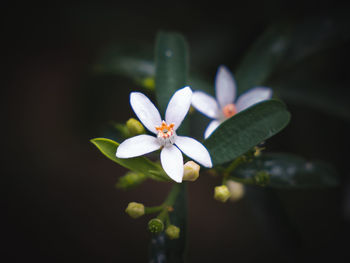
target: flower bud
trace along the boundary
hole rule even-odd
[[[148,228],[150,232],[154,234],[158,234],[162,232],[164,229],[164,225],[162,221],[158,218],[155,218],[151,219],[148,223]]]
[[[125,211],[129,216],[133,218],[137,218],[143,216],[145,213],[145,208],[143,204],[134,202],[130,202],[125,210]]]
[[[226,183],[227,186],[231,194],[230,199],[232,201],[237,201],[241,199],[244,195],[245,192],[244,185],[240,183],[236,182],[232,180],[228,180]]]
[[[189,161],[185,163],[184,167],[184,171],[183,180],[186,181],[196,181],[199,176],[199,174],[200,166],[196,163],[192,161]]]
[[[155,87],[155,81],[154,77],[149,77],[142,79],[141,84],[143,87],[147,89],[147,90],[154,91]]]
[[[141,123],[142,122],[140,122],[134,118],[130,118],[126,123],[126,125],[130,135],[130,137],[141,134],[145,133],[145,129]]]
[[[118,188],[125,189],[129,189],[134,187],[142,183],[147,177],[147,176],[141,173],[136,173],[131,171],[130,170],[127,174],[119,178],[117,183],[116,186]]]
[[[180,235],[180,228],[174,225],[169,225],[165,231],[166,235],[171,239],[178,239]]]
[[[222,185],[220,186],[216,186],[214,190],[214,199],[216,199],[218,201],[223,202],[223,203],[227,201],[227,200],[231,195],[231,194],[227,186],[226,185]]]
[[[270,179],[270,175],[265,171],[261,171],[257,172],[257,173],[254,178],[256,184],[261,186],[265,186],[269,183]]]

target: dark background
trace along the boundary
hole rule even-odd
[[[129,91],[140,88],[128,78],[112,74],[96,75],[92,70],[102,50],[109,45],[129,45],[152,55],[156,33],[161,29],[182,32],[190,44],[191,68],[213,80],[218,65],[225,64],[233,71],[249,47],[269,24],[289,19],[302,20],[314,15],[323,14],[336,8],[349,8],[333,1],[299,4],[294,2],[254,1],[246,2],[185,4],[176,1],[164,2],[157,6],[147,3],[117,3],[110,5],[92,1],[81,4],[65,3],[45,5],[26,4],[14,2],[5,3],[2,10],[5,28],[2,34],[3,70],[1,105],[1,145],[3,208],[1,237],[3,241],[0,257],[1,262],[21,262],[31,260],[38,262],[146,262],[150,235],[145,228],[149,217],[133,220],[123,212],[129,201],[138,201],[150,205],[158,205],[165,197],[170,186],[148,181],[139,188],[127,192],[114,189],[117,178],[127,172],[100,154],[88,140],[103,135],[105,124],[112,120],[122,122],[133,116],[128,101]],[[287,128],[268,142],[268,150],[291,152],[310,158],[320,159],[332,163],[340,174],[341,186],[330,189],[298,190],[279,190],[248,188],[246,198],[236,203],[221,204],[212,199],[213,187],[219,183],[218,179],[205,175],[189,186],[189,262],[256,262],[264,260],[271,262],[304,262],[325,259],[332,262],[344,262],[348,260],[350,201],[349,173],[347,164],[349,120],[300,104],[286,101],[294,119]],[[333,93],[348,95],[349,79],[347,62],[350,58],[347,46],[348,42],[344,41],[326,51],[325,59],[329,66],[327,78],[334,86]]]

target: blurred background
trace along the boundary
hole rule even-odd
[[[222,204],[213,199],[213,187],[220,183],[219,179],[204,174],[196,183],[189,184],[189,262],[256,262],[262,260],[273,262],[302,262],[325,259],[334,262],[349,262],[350,185],[347,161],[349,141],[349,92],[350,76],[348,72],[350,23],[346,15],[350,6],[333,1],[320,1],[313,3],[280,2],[269,1],[229,2],[224,4],[209,2],[199,4],[175,2],[153,5],[146,3],[129,2],[109,4],[98,1],[88,1],[80,4],[68,3],[37,5],[30,3],[5,2],[3,8],[4,30],[2,34],[4,75],[2,81],[1,111],[2,121],[2,146],[1,156],[3,205],[2,226],[3,251],[0,256],[1,262],[21,262],[28,260],[43,262],[146,262],[150,236],[146,228],[149,217],[133,220],[123,212],[129,201],[142,202],[149,205],[158,205],[166,196],[170,185],[148,181],[135,190],[124,191],[114,188],[118,178],[127,171],[107,159],[89,142],[90,138],[105,136],[109,121],[122,122],[134,116],[128,102],[129,91],[141,89],[136,82],[126,75],[100,71],[97,65],[108,49],[123,55],[132,54],[152,61],[156,34],[160,30],[176,31],[184,35],[190,46],[190,72],[198,72],[213,84],[217,67],[223,63],[234,72],[250,47],[271,24],[293,21],[298,24],[303,36],[315,36],[310,45],[304,41],[306,55],[299,60],[291,50],[289,61],[294,62],[274,74],[269,83],[285,83],[284,88],[276,91],[287,104],[292,114],[292,121],[285,130],[267,142],[267,151],[288,152],[331,163],[339,173],[340,187],[326,189],[276,190],[268,188],[248,187],[246,196],[238,202]]]

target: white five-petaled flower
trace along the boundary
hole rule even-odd
[[[208,151],[201,143],[192,138],[183,136],[178,136],[176,133],[177,128],[180,126],[188,111],[191,104],[192,90],[188,87],[184,87],[176,92],[171,98],[166,110],[165,117],[165,121],[161,119],[159,112],[152,102],[143,94],[138,92],[132,92],[130,95],[130,103],[132,108],[139,119],[148,130],[157,136],[145,135],[139,135],[128,139],[121,143],[117,149],[116,156],[119,158],[130,158],[139,156],[161,149],[160,160],[163,168],[170,178],[179,183],[182,182],[183,172],[183,159],[181,151],[195,161],[208,168],[212,167],[212,162]]]
[[[272,89],[265,87],[256,87],[251,89],[244,93],[236,100],[236,86],[234,78],[230,71],[224,66],[220,66],[217,72],[215,82],[215,87],[216,99],[206,93],[199,91],[194,91],[192,98],[192,105],[199,111],[205,115],[213,119],[209,124],[205,131],[204,138],[208,138],[215,129],[224,121],[239,112],[257,103],[271,98],[272,94]]]

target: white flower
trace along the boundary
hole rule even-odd
[[[244,93],[236,100],[236,85],[233,76],[225,66],[220,66],[218,69],[215,81],[215,85],[216,99],[206,93],[199,91],[194,91],[192,98],[192,106],[205,115],[213,119],[209,124],[205,131],[204,138],[208,138],[213,131],[224,121],[239,112],[261,101],[270,99],[272,95],[272,89],[265,87],[256,87],[251,89]]]
[[[172,97],[167,107],[165,115],[165,120],[162,121],[160,114],[154,105],[144,94],[137,92],[130,93],[130,103],[132,108],[139,119],[148,130],[157,136],[145,135],[140,135],[127,139],[117,147],[116,157],[121,158],[130,158],[142,155],[161,149],[160,160],[163,168],[170,178],[177,182],[182,182],[183,172],[183,159],[181,151],[188,156],[197,162],[208,168],[212,167],[212,162],[208,151],[201,143],[192,138],[183,136],[178,136],[176,133],[177,128],[180,126],[188,111],[191,104],[192,90],[188,87],[184,87],[176,92]]]

